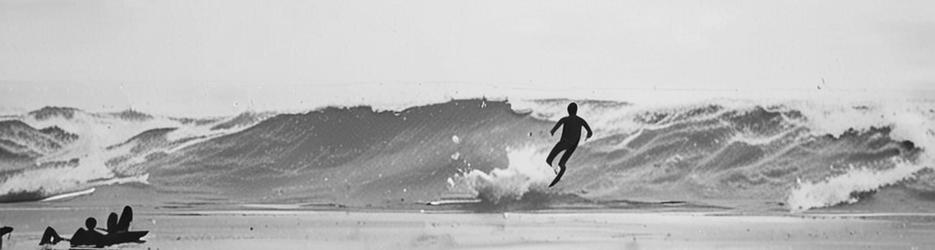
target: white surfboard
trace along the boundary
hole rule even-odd
[[[75,197],[79,196],[86,195],[93,193],[96,189],[94,188],[91,188],[83,190],[68,193],[60,194],[45,198],[39,201],[53,201],[58,200]]]
[[[467,204],[480,203],[482,199],[472,198],[441,198],[443,199],[428,202],[426,205],[435,206],[452,205],[463,204]]]

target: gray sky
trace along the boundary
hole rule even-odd
[[[815,90],[824,78],[826,89],[873,91],[881,89],[917,90],[935,87],[935,1],[877,1],[855,0],[821,1],[475,1],[285,1],[197,0],[0,0],[0,109],[32,109],[47,105],[64,105],[96,110],[132,108],[163,114],[228,114],[248,109],[302,109],[326,104],[418,102],[413,100],[477,95],[560,96],[572,86],[580,97],[614,90],[685,89],[762,91],[767,90]]]

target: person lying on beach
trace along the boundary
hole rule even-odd
[[[40,241],[39,245],[54,245],[63,240],[70,241],[72,246],[90,246],[101,247],[105,246],[104,235],[96,230],[96,221],[92,216],[86,219],[85,224],[86,228],[80,228],[74,233],[70,239],[61,237],[53,228],[49,227],[46,228]]]

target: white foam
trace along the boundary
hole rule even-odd
[[[478,170],[472,170],[466,173],[457,175],[448,181],[454,191],[467,191],[477,197],[494,202],[506,199],[520,199],[524,194],[533,189],[544,189],[554,177],[554,173],[544,162],[545,156],[543,152],[539,152],[532,145],[517,149],[507,149],[509,164],[507,168],[501,169],[494,169],[488,173]]]
[[[899,161],[894,168],[883,170],[875,170],[867,168],[855,168],[841,175],[832,177],[822,181],[812,182],[801,182],[791,191],[787,201],[792,212],[799,212],[814,208],[826,207],[841,204],[848,204],[857,202],[858,198],[853,194],[873,191],[914,177],[913,175],[924,168],[924,166]]]

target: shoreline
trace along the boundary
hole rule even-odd
[[[660,212],[656,211],[595,213],[585,212],[566,213],[560,212],[442,213],[435,211],[427,213],[394,211],[246,210],[211,210],[161,211],[142,209],[135,214],[132,230],[150,230],[146,243],[118,245],[119,249],[251,249],[274,246],[278,249],[338,248],[349,249],[570,249],[718,249],[731,248],[754,249],[850,249],[866,246],[887,249],[912,249],[935,244],[935,214],[905,213],[858,214],[758,215],[717,212]],[[76,208],[72,210],[4,210],[3,223],[15,218],[13,225],[17,228],[8,244],[9,249],[34,249],[45,226],[51,226],[63,232],[70,232],[79,226],[85,215],[103,216],[96,208]],[[879,219],[895,215],[924,216],[927,220],[901,220]],[[67,248],[67,244],[60,243],[54,249]]]

